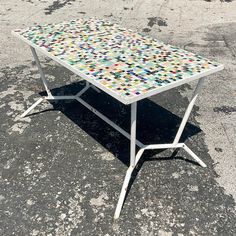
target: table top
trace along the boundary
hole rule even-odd
[[[122,27],[115,23],[104,20],[91,18],[89,19],[77,19],[54,24],[37,25],[21,30],[14,30],[12,33],[28,44],[59,63],[125,104],[129,104],[191,81],[201,78],[223,69],[223,65],[209,60],[200,56],[177,47],[162,42],[150,37]]]

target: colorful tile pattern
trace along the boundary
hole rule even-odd
[[[191,77],[195,75],[212,69],[221,65],[197,55],[179,48],[166,44],[150,37],[125,29],[114,23],[102,20],[92,19],[78,19],[57,24],[37,25],[24,30],[19,30],[17,33],[36,45],[72,66],[118,95],[127,99],[144,94],[154,89],[165,86],[176,81]]]

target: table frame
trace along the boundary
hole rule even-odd
[[[204,78],[200,78],[187,108],[184,115],[175,137],[173,143],[163,144],[154,144],[146,145],[136,139],[136,133],[137,111],[137,101],[131,103],[131,130],[130,134],[121,128],[112,121],[90,105],[82,99],[81,100],[81,95],[86,92],[90,88],[92,88],[98,92],[101,92],[98,88],[90,84],[87,80],[85,87],[75,95],[59,96],[53,96],[50,90],[38,57],[34,47],[30,46],[32,53],[40,74],[42,82],[47,94],[48,95],[40,98],[24,112],[21,116],[22,118],[29,114],[32,110],[42,102],[46,100],[76,100],[86,107],[111,126],[130,140],[130,164],[125,177],[119,198],[115,212],[114,217],[115,219],[119,218],[120,214],[127,192],[129,184],[132,174],[140,159],[144,151],[150,149],[176,149],[183,148],[201,167],[206,167],[206,164],[189,148],[184,143],[180,143],[179,141],[187,122],[196,100],[201,90],[202,86],[204,82]],[[140,148],[136,154],[136,145]]]

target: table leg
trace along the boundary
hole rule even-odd
[[[119,218],[120,213],[126,196],[129,184],[132,174],[133,170],[134,170],[137,163],[136,160],[136,129],[137,109],[137,102],[131,104],[131,129],[130,148],[130,165],[126,173],[126,174],[121,191],[120,195],[115,212],[114,217],[115,219]]]
[[[199,79],[197,86],[194,92],[191,100],[187,108],[178,130],[174,140],[173,143],[173,144],[177,144],[179,141],[185,127],[189,117],[194,105],[197,98],[201,90],[202,86],[204,82],[204,78],[200,78],[202,79]]]
[[[31,50],[35,61],[38,68],[39,72],[41,76],[41,79],[42,81],[48,96],[52,96],[52,95],[47,82],[45,76],[45,75],[42,69],[39,59],[35,50],[33,47],[30,47]]]
[[[185,113],[178,130],[174,140],[173,143],[173,145],[177,145],[179,142],[181,136],[185,127],[192,110],[196,100],[199,95],[200,92],[202,88],[204,82],[204,78],[200,78],[202,79],[199,79],[198,83],[195,89],[191,100],[187,108]],[[194,153],[184,144],[183,143],[182,148],[191,155],[193,159],[197,161],[202,167],[206,167],[207,165]]]
[[[46,91],[47,95],[47,96],[39,98],[36,102],[29,107],[20,117],[22,118],[26,116],[28,114],[38,105],[43,101],[46,100],[53,100],[76,99],[80,97],[90,86],[88,82],[86,80],[86,86],[80,91],[75,95],[71,96],[54,96],[52,95],[47,82],[45,75],[43,71],[38,57],[36,51],[33,47],[30,47],[31,50],[35,61],[39,71],[43,85]],[[95,88],[96,87],[92,88],[95,89]],[[100,93],[100,90],[99,91]]]
[[[21,115],[20,117],[22,118],[25,117],[29,112],[30,114],[31,109],[32,110],[44,100],[44,98],[40,98],[33,104],[22,114]]]
[[[131,132],[130,149],[130,165],[131,167],[135,167],[135,163],[136,149],[136,128],[137,112],[137,102],[135,102],[131,104]]]
[[[33,47],[30,47],[32,53],[37,66],[41,77],[42,82],[47,94],[47,97],[52,97],[52,95],[47,82],[45,76],[45,75],[42,69],[39,59],[35,50]],[[44,100],[44,98],[39,98],[36,102],[29,107],[20,117],[22,118],[24,117],[32,110]]]

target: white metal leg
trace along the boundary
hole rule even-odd
[[[204,80],[204,78],[201,78],[198,83],[191,100],[187,108],[181,123],[175,138],[173,144],[177,144],[178,143],[181,136],[186,125],[186,124],[191,112],[197,98],[202,87]]]
[[[132,141],[136,139],[136,120],[137,104],[132,104],[131,111],[131,129],[130,162],[130,166],[127,171],[126,174],[121,191],[120,195],[115,212],[114,217],[115,219],[119,218],[120,213],[122,208],[129,184],[130,178],[131,180],[132,173],[141,157],[144,151],[150,149],[171,149],[182,148],[196,161],[203,167],[206,167],[206,164],[194,153],[183,143],[179,143],[180,138],[186,125],[188,119],[193,107],[196,100],[202,87],[204,81],[203,77],[202,79],[200,79],[195,90],[192,98],[187,108],[173,143],[165,144],[157,144],[145,145],[141,147],[136,156],[135,153],[135,148],[134,141]]]
[[[40,98],[32,105],[20,116],[21,118],[25,117],[29,112],[30,114],[31,109],[32,110],[44,100],[44,98]]]
[[[75,95],[58,96],[52,96],[54,95],[47,96],[40,98],[25,111],[20,117],[22,118],[26,116],[28,114],[38,105],[43,101],[46,100],[72,100],[76,99],[84,93],[89,87],[86,86],[86,87],[81,90],[80,92]]]
[[[35,61],[38,68],[39,72],[41,76],[42,81],[48,96],[51,96],[52,95],[47,82],[43,71],[38,57],[36,52],[34,48],[32,47],[30,47],[31,50]]]
[[[130,166],[135,167],[135,163],[136,149],[136,142],[135,144],[136,136],[136,126],[137,110],[137,102],[133,102],[135,103],[131,104],[131,134],[130,151]]]
[[[132,175],[133,170],[135,169],[136,163],[136,142],[135,144],[136,136],[136,127],[137,109],[137,102],[136,102],[132,104],[131,105],[131,129],[130,148],[130,165],[126,173],[126,174],[121,191],[117,206],[115,212],[114,218],[116,219],[119,218],[120,213],[122,208],[127,191],[130,179]]]
[[[125,196],[126,196],[129,183],[129,182],[131,178],[132,173],[134,169],[134,167],[130,166],[127,171],[126,174],[122,187],[118,202],[116,208],[114,216],[114,219],[118,219],[120,215],[121,210],[124,202]]]
[[[193,159],[194,159],[203,167],[207,167],[207,165],[193,152],[184,144],[183,145],[183,149],[193,157]]]

